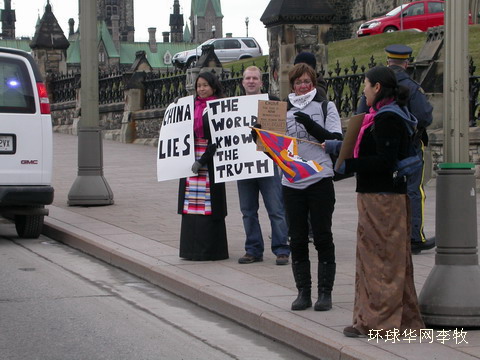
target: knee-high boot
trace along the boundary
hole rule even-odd
[[[331,294],[333,287],[335,277],[336,269],[336,263],[331,263],[319,262],[318,267],[318,299],[314,306],[314,311],[326,311],[332,309],[332,301]]]
[[[291,310],[304,310],[312,306],[311,295],[311,283],[310,262],[308,259],[307,261],[297,262],[292,262],[292,268],[294,277],[298,291],[298,295],[296,299],[291,306]]]

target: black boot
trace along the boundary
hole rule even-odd
[[[326,311],[332,309],[332,301],[331,294],[333,287],[335,277],[336,269],[336,263],[318,263],[318,299],[314,306],[314,311]]]
[[[292,263],[292,268],[296,284],[298,291],[298,296],[291,306],[291,310],[304,310],[312,306],[311,295],[311,283],[310,264],[310,260],[300,262],[296,262]]]

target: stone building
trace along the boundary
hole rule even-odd
[[[106,24],[108,31],[112,34],[118,30],[119,40],[123,42],[134,42],[134,0],[97,0],[97,18],[104,20]],[[80,8],[80,0],[79,1],[79,10]],[[115,17],[118,16],[118,19]]]
[[[4,0],[5,9],[0,10],[0,20],[2,23],[2,34],[1,32],[2,39],[15,39],[15,24],[16,20],[15,11],[11,7],[11,0]]]
[[[66,73],[67,68],[67,49],[69,48],[70,44],[59,25],[57,20],[52,11],[52,8],[48,0],[45,7],[45,11],[37,26],[35,34],[29,45],[36,61],[39,66],[40,71],[44,77],[50,74]]]
[[[195,43],[202,43],[207,40],[214,37],[219,38],[223,37],[223,15],[221,9],[221,4],[220,0],[191,0],[191,7],[190,26],[191,34],[191,41]]]
[[[180,7],[179,0],[175,0],[173,8],[173,14],[170,15],[170,20],[169,24],[171,29],[170,34],[171,42],[183,42],[184,40],[183,36],[184,32],[183,28],[184,24],[183,14],[180,14]]]

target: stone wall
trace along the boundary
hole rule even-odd
[[[351,38],[356,36],[356,32],[360,24],[375,17],[383,15],[397,6],[401,5],[401,0],[371,0],[355,1],[333,0],[329,2],[335,9],[336,14],[332,20],[333,27],[332,28],[328,35],[328,41],[336,41]]]
[[[298,53],[302,51],[308,51],[313,53],[316,57],[318,70],[323,63],[325,69],[327,62],[326,36],[331,26],[327,25],[295,24],[296,25],[279,25],[273,26],[268,29],[268,38],[270,49],[269,59],[270,77],[270,93],[284,100],[290,91],[290,87],[288,79],[288,73],[292,67],[295,58]]]
[[[46,78],[47,74],[54,73],[52,74],[67,73],[66,62],[66,50],[56,49],[57,50],[51,49],[47,50],[41,49],[36,49],[32,52],[35,60],[43,77]]]

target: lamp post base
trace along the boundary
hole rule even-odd
[[[113,197],[113,193],[104,177],[100,175],[78,176],[72,186],[68,195],[68,206],[85,206],[106,205],[110,205],[114,203]]]
[[[476,265],[435,265],[426,281],[419,298],[420,309],[423,319],[426,324],[436,326],[459,327],[476,327],[480,326],[480,266]]]
[[[420,312],[426,324],[435,326],[462,327],[475,327],[480,326],[480,269],[478,258],[476,196],[474,171],[468,168],[470,164],[443,164],[438,172],[436,191],[436,249],[435,264],[424,285],[419,297]]]

